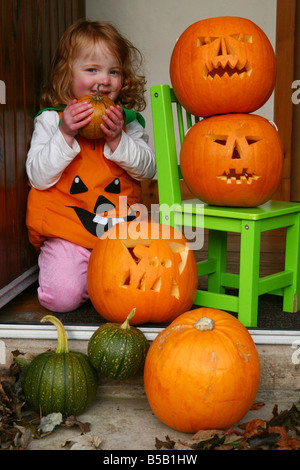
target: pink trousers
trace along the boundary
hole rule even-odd
[[[89,298],[87,288],[87,268],[90,254],[90,250],[65,240],[57,238],[53,238],[45,240],[40,252],[38,260],[39,268],[39,278],[38,297],[40,304],[49,310],[57,312],[66,312],[74,310],[85,302]]]

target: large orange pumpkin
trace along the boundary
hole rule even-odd
[[[144,369],[144,384],[147,397],[152,410],[161,421],[172,428],[180,431],[192,433],[206,429],[225,429],[234,425],[249,411],[258,390],[260,371],[259,357],[254,343],[247,329],[234,317],[228,313],[210,308],[200,308],[185,313],[176,318],[169,326],[162,330],[151,344],[146,359]]]
[[[263,31],[254,23],[248,19],[236,17],[218,17],[201,20],[189,26],[178,39],[171,56],[170,69],[171,82],[177,98],[185,109],[196,116],[209,116],[217,114],[235,112],[248,113],[260,108],[269,98],[275,86],[276,62],[275,55],[269,40]]]
[[[91,121],[84,127],[79,129],[79,134],[88,139],[95,139],[102,138],[104,135],[100,127],[100,124],[104,124],[103,117],[108,109],[115,104],[109,97],[100,93],[99,89],[100,85],[98,85],[96,94],[85,95],[78,100],[78,102],[86,101],[91,104],[93,108],[93,113],[91,116]]]
[[[186,183],[192,193],[204,202],[214,205],[227,206],[256,207],[269,200],[278,187],[281,181],[283,164],[283,153],[279,135],[275,127],[267,120],[261,116],[248,114],[231,114],[215,116],[201,120],[190,129],[183,142],[180,157],[181,170]]]
[[[100,238],[96,244],[91,254],[88,267],[88,290],[90,298],[96,310],[107,320],[119,323],[123,322],[132,308],[136,309],[131,324],[139,324],[149,322],[168,323],[192,306],[196,293],[198,276],[195,258],[182,234],[172,227],[163,224],[133,221],[133,222],[118,224],[107,232],[106,236]]]

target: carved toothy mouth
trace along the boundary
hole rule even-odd
[[[212,80],[217,77],[222,78],[226,76],[232,79],[235,75],[242,79],[245,75],[250,76],[252,71],[249,61],[244,65],[238,62],[234,65],[232,63],[228,62],[224,65],[219,62],[215,67],[212,63],[210,67],[205,66],[202,72],[202,76],[206,79]]]
[[[88,211],[82,208],[74,206],[69,206],[75,211],[82,224],[88,232],[95,236],[100,237],[110,228],[118,223],[135,220],[137,213],[130,208],[130,214],[125,217],[118,218],[108,217],[104,217]]]
[[[218,179],[220,179],[228,184],[234,183],[239,184],[245,183],[248,184],[252,184],[252,182],[257,180],[261,177],[259,176],[258,176],[253,173],[249,173],[247,169],[248,168],[243,168],[242,172],[238,173],[235,169],[231,169],[230,168],[229,173],[224,172],[221,176],[217,176]]]

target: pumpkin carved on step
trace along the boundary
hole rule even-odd
[[[139,324],[148,322],[167,323],[192,306],[196,293],[198,278],[195,256],[183,235],[172,227],[163,224],[133,221],[118,224],[98,240],[91,254],[88,267],[88,289],[90,298],[95,308],[105,319],[119,323],[125,321],[127,312],[135,308],[135,315],[132,320],[131,324]]]
[[[275,86],[276,70],[276,61],[274,52],[269,40],[263,31],[253,22],[244,18],[226,16],[201,20],[189,26],[182,34],[176,43],[171,57],[170,68],[170,76],[175,95],[183,107],[192,114],[204,117],[219,114],[235,112],[244,113],[252,112],[260,107],[268,100]]]
[[[170,325],[160,332],[151,344],[147,354],[144,369],[144,384],[147,397],[152,410],[161,421],[172,428],[183,432],[194,433],[200,430],[211,429],[226,429],[236,424],[249,410],[256,396],[260,375],[259,357],[253,340],[247,329],[231,314],[213,308],[199,308],[180,315]]]
[[[278,187],[281,181],[283,164],[283,153],[279,135],[275,127],[267,120],[261,116],[248,114],[229,114],[225,115],[215,116],[201,120],[191,128],[185,137],[181,148],[180,161],[182,173],[185,181],[191,192],[202,201],[212,205],[229,206],[254,207],[262,204],[269,200]]]

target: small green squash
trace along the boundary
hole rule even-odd
[[[58,335],[56,351],[47,351],[36,356],[27,368],[24,384],[24,392],[26,400],[33,410],[41,414],[46,415],[53,412],[60,412],[65,416],[77,415],[83,412],[91,403],[95,397],[98,385],[98,374],[91,364],[87,355],[80,352],[70,352],[66,333],[62,324],[59,319],[51,315],[47,315],[42,318],[41,322],[45,322],[49,321],[55,325]]]
[[[135,313],[135,309],[133,309],[122,324],[116,323],[107,323],[98,328],[91,337],[88,344],[88,356],[93,366],[102,376],[114,379],[124,380],[134,376],[143,368],[149,345],[148,341],[142,332],[137,328],[130,325],[130,321]]]

